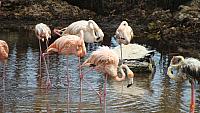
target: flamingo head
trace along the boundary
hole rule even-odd
[[[89,20],[88,23],[87,29],[84,33],[85,37],[84,38],[85,42],[90,43],[99,42],[103,41],[104,34],[97,24],[92,20]]]
[[[173,56],[172,60],[171,58],[170,66],[168,67],[167,74],[171,79],[179,81],[177,80],[181,80],[179,79],[182,77],[174,75],[172,72],[173,72],[172,69],[177,69],[177,71],[180,67],[181,66],[183,65],[184,61],[184,57],[182,56]],[[185,74],[183,77],[183,73],[182,76],[183,80],[185,77],[184,78]]]
[[[116,38],[119,43],[122,43],[126,45],[129,44],[133,36],[133,31],[131,27],[127,25],[129,24],[125,21],[123,21],[120,25],[116,31],[115,35],[116,33]]]

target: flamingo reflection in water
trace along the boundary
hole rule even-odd
[[[199,83],[200,81],[200,61],[198,59],[192,58],[185,58],[182,56],[173,56],[172,60],[171,58],[170,66],[168,68],[167,74],[171,79],[176,80],[180,80],[180,78],[185,79],[189,79],[189,81],[191,84],[191,100],[190,109],[190,113],[194,113],[195,107],[195,95],[194,82],[196,79]],[[176,76],[172,74],[172,70],[173,68],[177,70],[177,74]]]
[[[95,51],[93,51],[91,55],[80,67],[81,68],[85,66],[88,66],[92,68],[88,70],[88,71],[83,74],[84,75],[93,69],[94,69],[105,74],[104,89],[104,112],[106,112],[106,88],[107,76],[111,76],[114,80],[118,81],[122,81],[125,80],[126,75],[123,69],[126,69],[127,77],[128,75],[129,81],[127,87],[130,87],[133,83],[133,79],[134,75],[132,71],[130,70],[128,66],[123,64],[119,66],[118,67],[119,61],[119,59],[117,54],[111,49],[108,47],[104,46],[102,47],[98,47],[100,48]],[[100,93],[96,91],[100,99],[100,106],[101,104],[102,97]],[[122,75],[121,79],[118,75],[118,68]],[[83,79],[89,85],[90,85],[87,81]],[[90,87],[94,90],[94,89],[91,85]]]
[[[70,55],[74,55],[78,57],[79,59],[79,66],[80,64],[80,58],[85,56],[86,54],[86,49],[83,37],[84,35],[83,30],[81,30],[79,34],[79,36],[73,35],[65,35],[61,37],[56,40],[47,48],[47,52],[43,54],[45,58],[45,55],[53,53],[63,54],[66,55],[67,59],[67,75],[68,91],[68,103],[70,100],[69,101],[70,96],[69,94],[70,86],[70,78],[68,68],[69,63],[68,62],[68,56]],[[82,90],[82,84],[81,69],[79,69],[80,81],[80,85],[81,89],[80,94],[81,96]],[[69,109],[69,103],[68,105],[68,111]]]

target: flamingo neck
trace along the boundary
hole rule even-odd
[[[122,67],[126,69],[126,71],[129,81],[128,82],[128,86],[126,87],[130,87],[133,83],[133,80],[134,74],[127,65],[122,64]]]
[[[172,73],[172,68],[175,66],[169,66],[167,72],[167,74],[171,79],[175,80],[179,79],[174,75]]]
[[[115,76],[114,80],[115,79],[117,81],[121,81],[125,80],[125,76],[126,76],[123,70],[122,64],[119,68],[120,71],[122,75],[121,79],[119,76]]]

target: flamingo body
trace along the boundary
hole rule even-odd
[[[51,31],[49,27],[45,24],[43,23],[39,23],[41,24],[37,24],[35,27],[35,33],[38,39],[44,41],[44,40],[48,40],[48,38],[51,38]]]
[[[48,53],[56,52],[60,54],[71,55],[73,54],[79,57],[83,57],[86,53],[86,49],[83,38],[83,31],[81,31],[81,35],[80,37],[75,35],[65,35],[61,37],[56,40],[48,47],[47,52]]]
[[[4,60],[8,58],[9,48],[6,42],[2,40],[0,40],[0,60]]]
[[[62,32],[61,36],[68,34],[72,35],[76,35],[81,31],[79,30],[83,30],[84,34],[84,40],[86,43],[90,43],[99,42],[103,40],[104,34],[97,24],[92,20],[87,21],[85,20],[82,20],[74,22],[67,27],[62,29],[63,30],[59,30]],[[57,32],[56,34],[58,34]]]
[[[115,35],[116,33],[116,38],[118,42],[118,43],[122,44],[121,43],[126,45],[129,44],[132,39],[134,34],[133,35],[133,30],[132,29],[128,24],[126,21],[122,21],[118,28],[117,29]]]
[[[134,76],[133,72],[127,67],[129,66],[124,65],[124,64],[119,67],[118,64],[119,64],[119,60],[118,56],[113,50],[109,49],[109,47],[104,46],[102,47],[101,47],[92,53],[91,56],[80,66],[94,66],[96,70],[105,74],[107,74],[113,77],[116,81],[120,81],[124,80],[126,75],[124,74],[126,73],[124,73],[122,68],[125,68],[127,72],[128,77],[131,81],[130,84],[132,84],[133,80],[133,76]],[[122,75],[122,78],[118,77],[118,66]]]
[[[176,76],[171,73],[171,69],[169,69],[173,67],[177,69],[178,69],[178,73],[179,77],[182,75],[186,75],[187,78],[191,79],[191,78],[196,80],[199,81],[200,81],[200,61],[198,59],[192,58],[184,58],[181,56],[173,56],[173,58],[171,60],[170,67],[168,69],[168,75]],[[175,77],[176,79],[178,78],[176,77]]]

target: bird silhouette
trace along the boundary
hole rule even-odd
[[[192,58],[185,58],[182,56],[173,56],[172,60],[171,58],[170,66],[168,68],[167,74],[170,78],[174,80],[179,80],[181,79],[186,80],[184,79],[189,79],[189,80],[191,84],[191,97],[190,112],[193,113],[194,113],[195,105],[195,95],[194,82],[195,80],[199,82],[200,82],[200,61],[198,59]],[[173,68],[177,70],[177,71],[176,75],[172,74],[172,70]]]

